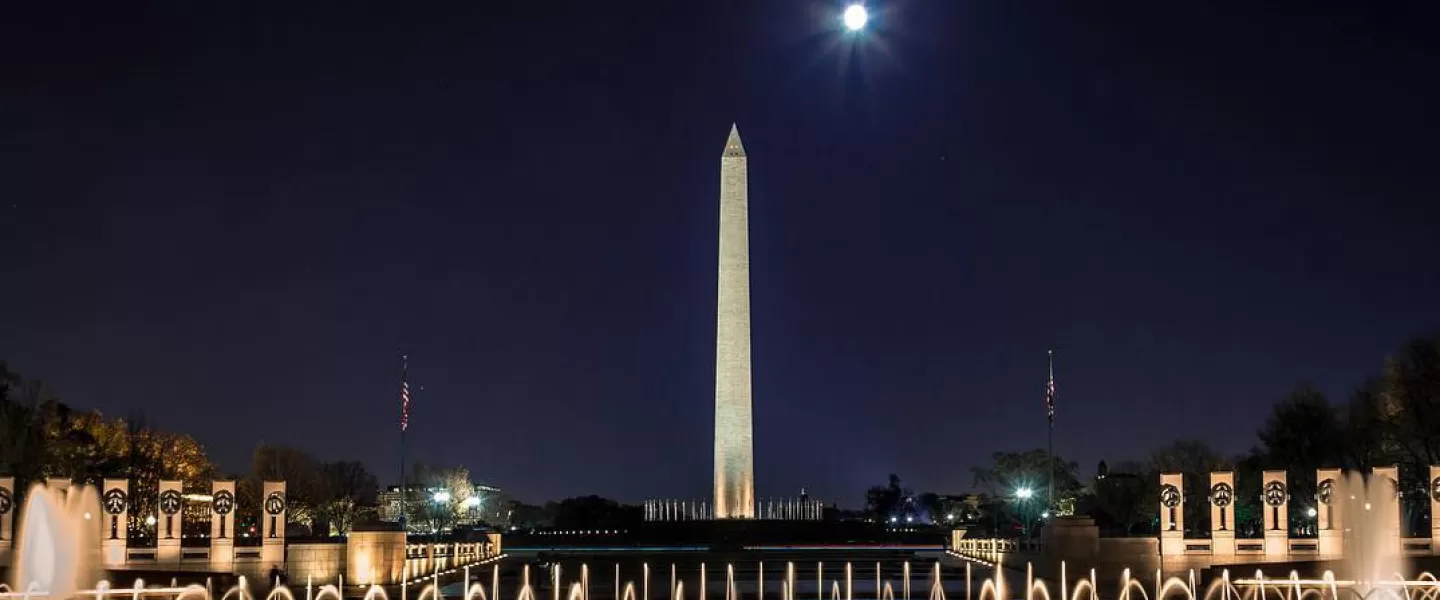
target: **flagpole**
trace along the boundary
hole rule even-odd
[[[402,398],[402,408],[400,438],[400,506],[399,522],[403,536],[408,536],[406,504],[407,490],[405,475],[405,435],[408,424],[406,412],[408,408],[404,406],[404,402],[408,402],[408,398]],[[408,396],[408,385],[407,381],[408,369],[408,356],[402,354],[402,393]]]
[[[1048,416],[1047,443],[1047,458],[1049,465],[1047,508],[1051,513],[1050,517],[1054,517],[1057,508],[1054,501],[1054,474],[1056,466],[1053,450],[1054,410],[1055,393],[1053,367],[1053,349],[1047,351],[1049,370],[1047,394]]]

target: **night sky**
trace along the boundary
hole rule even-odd
[[[1068,0],[872,0],[873,28],[858,38],[839,31],[840,3],[800,0],[580,2],[534,0],[436,3],[275,3],[268,12],[244,3],[98,3],[4,8],[0,40],[0,357],[25,376],[49,380],[68,403],[118,416],[142,408],[157,426],[193,433],[226,470],[244,470],[257,442],[297,445],[324,459],[360,458],[390,484],[398,467],[399,354],[409,353],[415,401],[409,445],[414,460],[467,464],[476,477],[533,502],[589,492],[630,500],[710,495],[719,156],[732,121],[738,122],[749,157],[757,495],[813,494],[856,507],[865,488],[895,471],[916,489],[963,492],[991,451],[1044,446],[1045,349],[1056,348],[1059,397],[1056,448],[1091,472],[1096,461],[1137,457],[1176,437],[1202,437],[1228,453],[1248,449],[1270,404],[1304,379],[1340,400],[1408,337],[1440,325],[1440,91],[1433,11],[1425,2],[1076,2]]]

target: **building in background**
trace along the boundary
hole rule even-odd
[[[483,523],[499,526],[506,522],[507,502],[503,502],[502,490],[496,487],[477,484],[471,494],[471,500],[464,503],[462,514],[457,518],[455,526],[475,526]],[[399,486],[389,486],[379,492],[377,498],[377,510],[379,521],[397,524],[400,520],[401,491]],[[412,487],[407,489],[410,502],[423,501],[431,501],[438,493],[452,493],[444,488],[430,486],[423,489]]]

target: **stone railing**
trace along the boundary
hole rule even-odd
[[[423,544],[410,543],[406,545],[406,554],[404,579],[422,578],[430,574],[486,560],[499,554],[498,544],[487,541],[478,542]]]
[[[961,538],[953,542],[953,552],[964,555],[992,556],[998,554],[1037,554],[1043,551],[1043,543],[1037,540],[989,538]]]
[[[487,561],[500,555],[499,535],[488,541],[453,543],[405,543],[401,549],[402,535],[398,532],[356,532],[345,542],[329,542],[305,544],[290,543],[287,552],[286,569],[291,581],[311,581],[317,584],[348,581],[354,584],[376,583],[386,585],[424,578]]]

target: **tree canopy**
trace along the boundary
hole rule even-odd
[[[1046,501],[1051,473],[1053,474],[1055,496],[1054,501],[1057,506],[1073,505],[1084,488],[1077,478],[1078,463],[1066,461],[1057,455],[1052,458],[1044,448],[1019,452],[994,452],[991,457],[991,465],[972,468],[975,486],[998,498],[1014,497],[1019,490],[1026,489],[1042,504]]]

